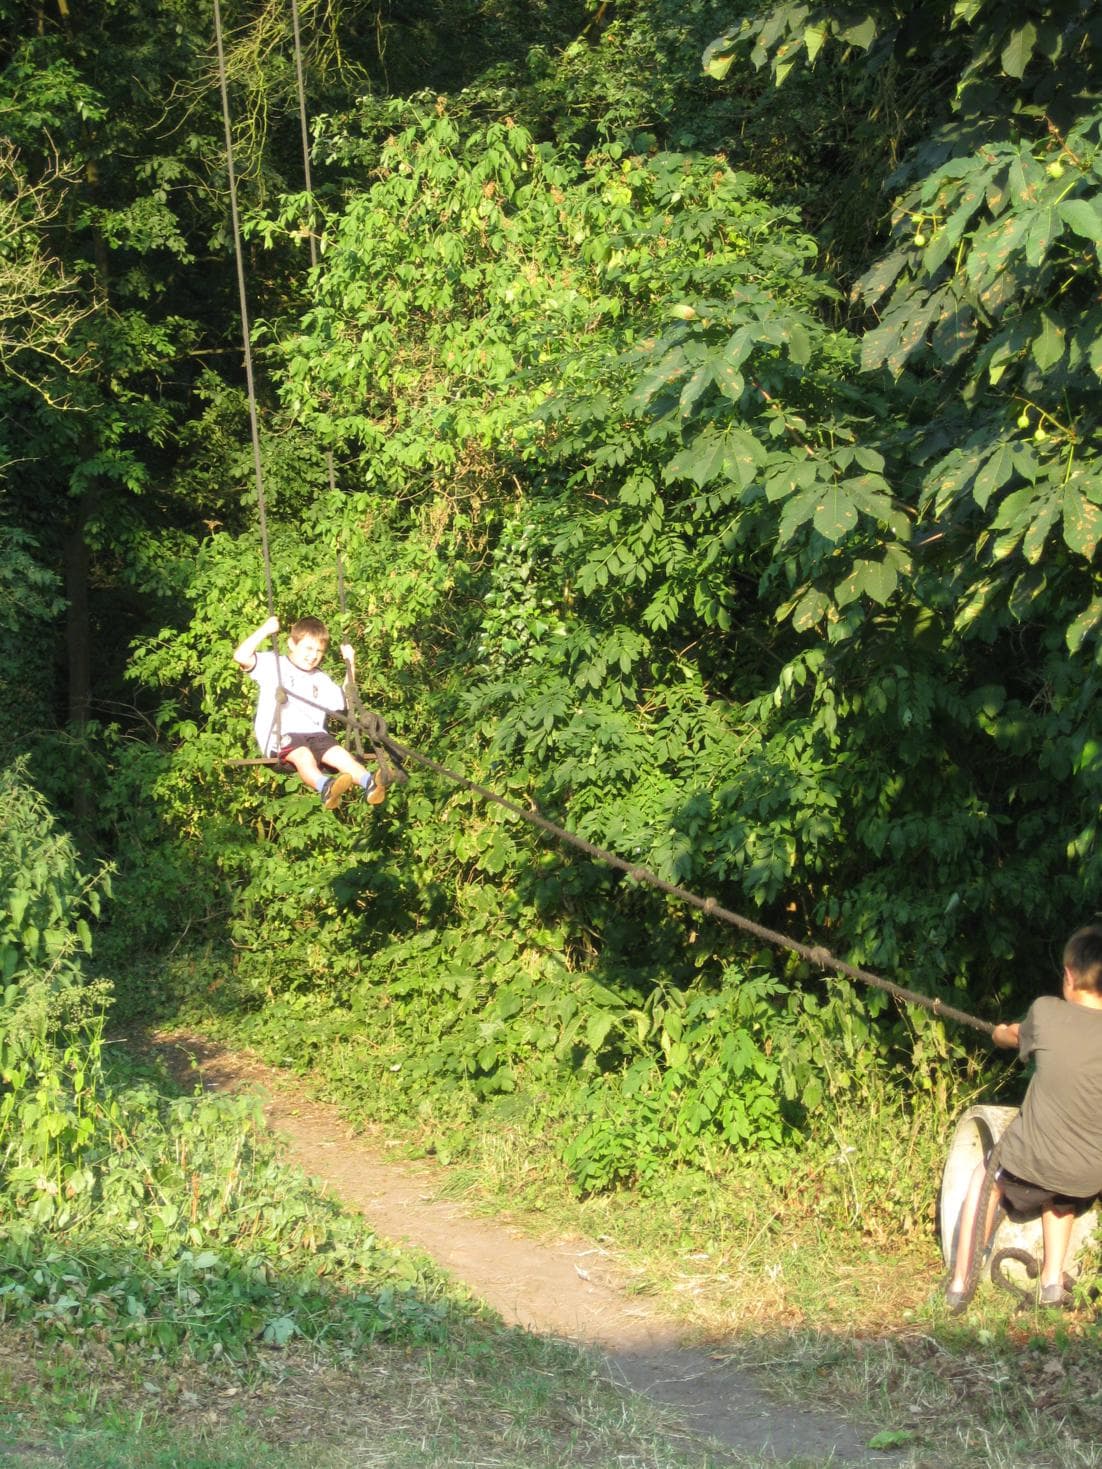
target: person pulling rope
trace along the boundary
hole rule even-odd
[[[977,1264],[992,1237],[997,1207],[1026,1218],[1040,1213],[1043,1242],[1037,1299],[1042,1307],[1067,1304],[1065,1272],[1076,1217],[1090,1209],[1102,1188],[1102,1120],[1096,1100],[1102,1092],[1102,925],[1088,925],[1074,932],[1063,947],[1062,997],[1044,995],[1034,1001],[1023,1022],[997,1025],[992,1033],[995,1045],[1018,1049],[1022,1060],[1033,1060],[1036,1068],[1021,1109],[1002,1135],[991,1159],[976,1166],[962,1207],[953,1269],[944,1294],[953,1313],[966,1309],[976,1280]]]

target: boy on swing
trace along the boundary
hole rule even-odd
[[[335,811],[345,793],[359,784],[367,801],[375,806],[385,800],[386,784],[333,739],[326,729],[328,713],[345,710],[346,689],[354,683],[354,651],[348,643],[340,646],[347,667],[344,689],[319,669],[331,640],[327,626],[318,618],[306,617],[295,622],[288,633],[286,654],[257,650],[265,638],[277,636],[280,620],[273,616],[238,645],[233,654],[234,660],[259,686],[254,732],[263,755],[291,765],[305,784],[317,791],[325,810]]]
[[[997,1046],[1019,1049],[1022,1060],[1032,1059],[1036,1067],[1019,1114],[1010,1122],[999,1143],[999,1160],[984,1221],[977,1220],[986,1167],[978,1163],[961,1210],[956,1256],[945,1299],[955,1314],[969,1303],[973,1252],[985,1249],[1000,1201],[1017,1213],[1041,1211],[1043,1253],[1037,1302],[1048,1307],[1065,1305],[1064,1269],[1075,1217],[1087,1210],[1102,1187],[1102,925],[1089,925],[1074,932],[1064,947],[1062,998],[1043,996],[1034,1001],[1022,1023],[995,1025],[992,1039]]]

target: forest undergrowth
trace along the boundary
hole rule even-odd
[[[108,1035],[112,986],[90,976],[90,925],[109,886],[108,874],[84,875],[72,845],[17,767],[0,774],[0,932],[5,968],[0,1017],[0,1141],[0,1457],[5,1464],[93,1469],[195,1469],[311,1464],[333,1469],[368,1463],[406,1469],[483,1458],[516,1465],[609,1464],[704,1469],[708,1455],[669,1436],[644,1405],[631,1410],[580,1355],[500,1326],[444,1282],[429,1260],[388,1245],[279,1158],[254,1101],[182,1091],[160,1064]]]

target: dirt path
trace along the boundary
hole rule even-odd
[[[761,1388],[751,1374],[682,1341],[678,1328],[618,1291],[597,1245],[538,1242],[499,1222],[468,1217],[460,1205],[438,1197],[444,1178],[440,1169],[388,1159],[363,1139],[353,1136],[335,1108],[305,1098],[296,1079],[200,1039],[175,1037],[161,1047],[194,1060],[206,1088],[260,1091],[269,1125],[284,1139],[291,1157],[346,1205],[359,1209],[382,1237],[417,1246],[509,1323],[596,1350],[616,1381],[677,1412],[686,1427],[743,1453],[834,1464],[893,1464],[898,1456],[868,1450],[867,1437],[840,1419],[780,1403]]]

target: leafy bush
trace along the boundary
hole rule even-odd
[[[101,894],[108,890],[107,874],[87,881],[78,870],[72,842],[57,831],[42,798],[27,784],[23,765],[17,764],[0,773],[0,1055],[0,1136],[4,1138],[3,1171],[10,1188],[31,1172],[42,1181],[31,1218],[48,1217],[56,1199],[80,1170],[82,1153],[92,1128],[87,1109],[98,1064],[103,1007],[109,992],[106,983],[87,984],[80,961],[92,948],[88,918],[99,912]]]
[[[81,877],[71,842],[57,831],[47,806],[18,769],[0,775],[0,869],[6,898],[0,912],[4,983],[0,1022],[0,1317],[33,1321],[43,1328],[75,1337],[88,1330],[117,1344],[140,1342],[158,1351],[243,1357],[262,1344],[282,1346],[296,1335],[350,1345],[389,1330],[422,1335],[435,1331],[439,1313],[414,1290],[427,1284],[416,1269],[278,1164],[255,1103],[203,1096],[167,1099],[163,1090],[108,1065],[103,1026],[108,987],[85,979],[82,961],[92,942],[85,912],[97,912],[100,887]]]

